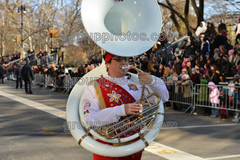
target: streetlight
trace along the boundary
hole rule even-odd
[[[24,47],[23,40],[24,42],[23,37],[23,28],[24,30],[23,25],[23,12],[25,14],[27,11],[25,5],[23,7],[22,2],[22,0],[21,1],[21,5],[18,9],[18,12],[21,12],[21,54],[23,59],[24,53]]]

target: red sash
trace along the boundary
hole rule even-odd
[[[125,89],[118,85],[113,82],[110,81],[105,78],[102,77],[96,80],[98,83],[102,93],[102,96],[104,100],[106,108],[113,107],[124,104],[131,103],[135,102],[136,101],[133,96],[128,93]],[[99,155],[93,154],[93,159],[96,160],[131,160],[129,159],[136,160],[140,160],[142,155],[142,151],[139,152],[134,154],[126,157],[117,158],[109,157],[104,157]],[[130,136],[140,130],[138,129],[136,129],[121,136],[121,138]],[[99,142],[110,145],[114,145],[112,144],[98,140]],[[123,119],[124,119],[124,117],[120,118]],[[139,138],[135,139],[138,140]]]
[[[97,79],[97,81],[101,89],[102,95],[105,102],[107,108],[116,106],[129,103],[134,103],[136,101],[132,95],[128,93],[125,89],[118,85],[113,82],[110,81],[105,78],[101,77],[102,78]]]

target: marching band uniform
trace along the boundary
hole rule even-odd
[[[84,93],[82,98],[84,106],[84,117],[87,123],[91,124],[93,126],[102,126],[116,122],[118,122],[122,116],[126,116],[124,106],[124,104],[133,103],[141,98],[142,86],[138,80],[139,79],[130,78],[126,76],[119,78],[114,78],[108,75],[104,76],[87,85],[84,90]],[[154,81],[149,85],[153,92],[158,94],[163,102],[168,101],[169,96],[168,91],[163,81],[159,78],[152,76]],[[131,159],[140,160],[142,155],[142,151],[134,154],[126,157],[115,158],[111,157],[104,157],[99,155],[93,154],[93,159],[100,160],[122,160]],[[135,133],[128,133],[123,136],[128,136]]]

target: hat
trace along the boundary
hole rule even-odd
[[[192,68],[192,72],[193,70],[195,73],[196,69],[197,68]]]
[[[105,58],[105,64],[109,62],[110,60],[116,56],[117,55],[114,55],[110,53],[108,53]]]
[[[186,80],[187,79],[187,75],[185,74],[184,75],[183,74],[181,78],[183,79],[181,80]]]
[[[236,76],[235,74],[233,78],[236,79],[240,79],[240,75],[238,74],[236,74]]]
[[[178,77],[174,76],[172,78],[174,81],[178,81]]]
[[[204,84],[208,84],[208,81],[205,79],[201,79],[201,82]]]
[[[234,54],[234,50],[232,49],[228,51],[228,55],[230,56]]]
[[[167,77],[167,81],[172,80],[172,78],[173,77],[169,76]]]

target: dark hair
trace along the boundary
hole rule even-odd
[[[197,52],[200,53],[200,49],[196,49]]]

